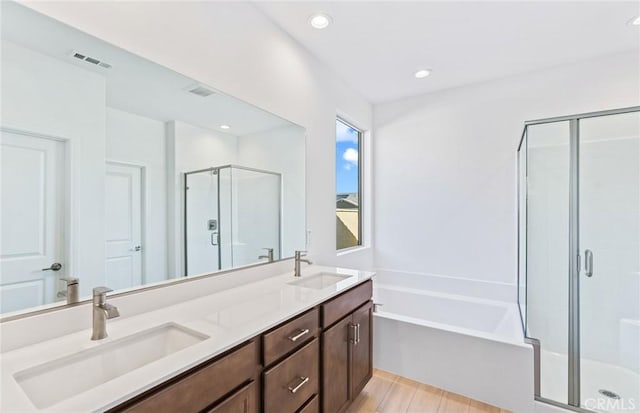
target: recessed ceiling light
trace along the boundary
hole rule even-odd
[[[309,22],[312,27],[316,29],[323,29],[327,27],[331,24],[332,20],[330,16],[324,13],[318,13],[311,15],[309,19]]]
[[[423,70],[418,70],[414,75],[416,78],[421,79],[426,77],[430,75],[431,74],[431,70],[429,69],[421,69]]]
[[[228,125],[224,124],[219,127],[222,129],[226,129],[224,130],[230,129],[230,126]]]
[[[633,18],[629,21],[629,25],[640,26],[640,16],[638,16]]]

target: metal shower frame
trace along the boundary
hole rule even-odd
[[[527,216],[521,217],[522,204],[521,206],[522,191],[526,191],[526,182],[523,189],[521,183],[521,174],[525,173],[525,183],[527,178],[527,170],[522,171],[520,156],[518,156],[518,204],[517,216],[518,238],[518,275],[517,280],[518,304],[525,340],[534,346],[534,369],[535,399],[549,404],[579,412],[592,413],[592,411],[581,408],[580,385],[580,296],[579,292],[580,276],[579,221],[579,141],[580,121],[583,119],[636,112],[640,112],[640,106],[584,113],[573,115],[526,121],[517,149],[519,155],[526,137],[528,126],[568,121],[570,130],[569,143],[570,154],[569,213],[569,255],[568,340],[568,404],[541,397],[540,384],[540,343],[538,339],[527,336],[527,325],[526,314],[523,315],[519,294],[522,280],[520,261],[522,245],[520,245],[522,221],[524,219],[526,233]],[[525,280],[525,300],[527,297],[527,288]]]

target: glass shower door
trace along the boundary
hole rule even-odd
[[[185,275],[192,275],[208,273],[219,270],[221,265],[220,246],[219,177],[218,170],[207,170],[189,173],[185,177]]]
[[[281,174],[233,166],[231,170],[232,176],[232,236],[232,260],[235,267],[267,261],[269,255],[270,251],[275,261],[281,258],[280,246],[281,206]]]
[[[579,119],[579,244],[582,266],[580,277],[580,396],[582,406],[590,410],[617,412],[640,411],[640,282],[640,112],[627,113]]]
[[[525,167],[526,178],[522,184],[526,190],[526,207],[523,211],[526,224],[526,236],[519,245],[526,247],[526,258],[520,260],[526,267],[526,292],[526,337],[538,339],[540,348],[540,397],[563,404],[568,404],[567,386],[569,375],[568,371],[569,267],[569,245],[570,207],[569,203],[570,179],[570,125],[568,121],[529,125],[526,132],[525,148],[526,160],[520,165]]]

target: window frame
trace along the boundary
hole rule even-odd
[[[359,249],[364,246],[363,233],[363,210],[364,212],[363,204],[364,198],[363,193],[364,169],[363,165],[364,157],[363,145],[364,141],[365,130],[356,126],[338,114],[335,118],[335,123],[339,122],[346,126],[358,132],[358,165],[357,163],[358,171],[357,175],[358,177],[357,187],[358,201],[358,231],[357,238],[358,244],[342,248],[338,248],[337,243],[337,234],[336,237],[336,252],[341,253],[354,249]],[[336,185],[334,195],[338,195],[337,186],[337,176],[335,182]],[[334,140],[334,149],[337,142],[337,134]],[[335,160],[335,164],[339,163],[337,157]],[[333,209],[337,211],[337,207]]]

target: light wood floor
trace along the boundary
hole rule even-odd
[[[380,370],[375,370],[372,378],[350,408],[347,413],[508,413],[507,411],[493,406],[402,377]]]

